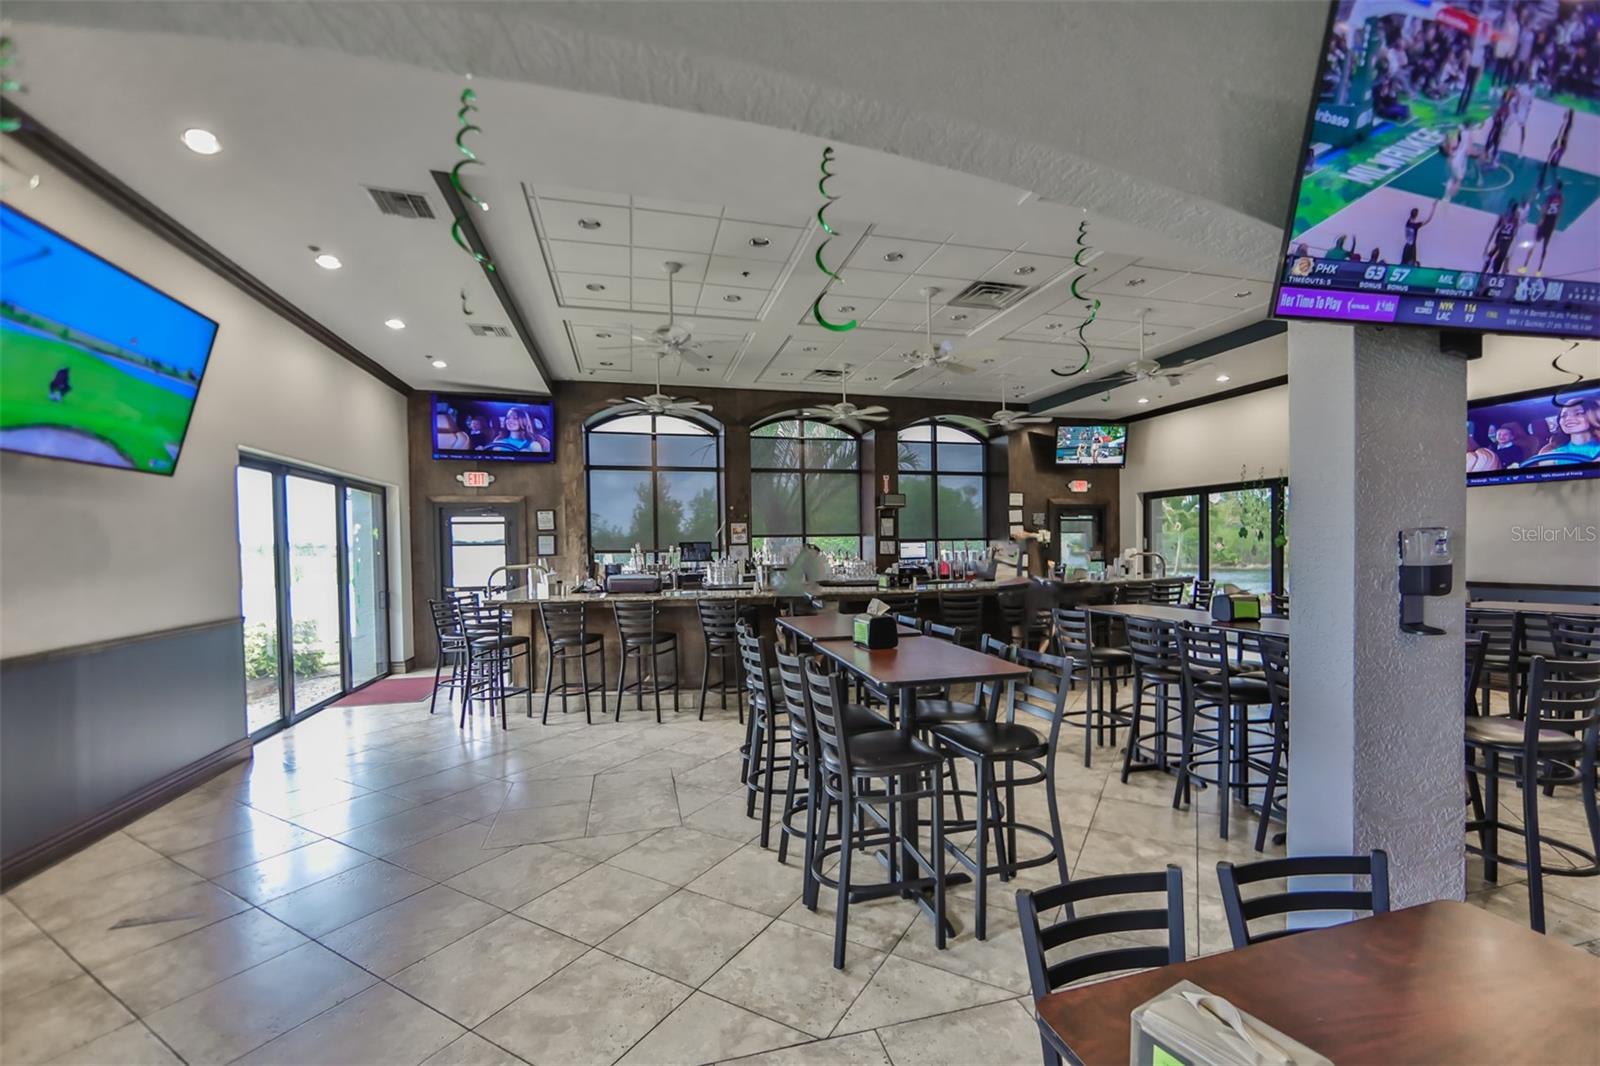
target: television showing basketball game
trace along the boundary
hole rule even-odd
[[[1126,458],[1126,446],[1127,426],[1123,424],[1106,424],[1084,425],[1063,424],[1057,427],[1056,450],[1056,464],[1061,465],[1123,466]]]
[[[165,475],[175,470],[217,330],[216,323],[9,206],[0,204],[0,450]]]
[[[1442,2],[1438,0],[1338,0],[1331,9],[1274,300],[1277,317],[1402,324],[1464,330],[1580,338],[1600,336],[1600,0]]]

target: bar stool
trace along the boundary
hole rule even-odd
[[[430,698],[430,715],[435,713],[437,696],[441,686],[451,693],[463,687],[465,668],[467,664],[467,645],[459,626],[456,608],[451,601],[429,599],[429,608],[435,630],[438,653],[433,689]],[[443,668],[447,665],[451,668],[449,677],[441,680]]]
[[[1549,634],[1555,658],[1567,660],[1581,660],[1600,659],[1600,619],[1590,617],[1553,614],[1548,617]]]
[[[508,621],[502,606],[463,601],[456,604],[457,618],[467,646],[467,668],[460,725],[463,729],[475,693],[487,698],[492,715],[495,704],[499,705],[502,729],[507,729],[506,712],[508,697],[525,693],[528,703],[528,717],[532,716],[531,684],[516,688],[508,677],[516,661],[525,661],[530,678],[532,673],[532,637],[507,633]]]
[[[590,692],[599,691],[602,717],[606,714],[606,670],[603,634],[588,630],[588,602],[564,603],[540,601],[538,607],[547,645],[547,661],[541,724],[547,724],[551,695],[560,696],[562,713],[566,715],[569,696],[578,695],[583,700],[586,722],[593,724],[588,697]],[[599,655],[599,678],[597,684],[591,684],[588,669],[589,655]],[[574,683],[568,679],[568,664],[576,662],[580,680]],[[554,673],[559,663],[561,679],[559,687],[554,685]]]
[[[1495,677],[1504,678],[1508,696],[1509,713],[1513,718],[1522,716],[1521,681],[1524,669],[1520,656],[1524,643],[1522,614],[1515,612],[1479,609],[1469,606],[1466,610],[1466,634],[1469,639],[1487,633],[1489,641],[1484,660],[1480,706],[1482,714],[1492,714],[1490,694]]]
[[[1121,781],[1126,783],[1131,772],[1154,769],[1166,771],[1170,765],[1168,742],[1171,735],[1171,691],[1182,684],[1181,664],[1176,641],[1176,624],[1168,621],[1130,616],[1123,619],[1132,663],[1133,700],[1128,741],[1125,749]],[[1144,726],[1144,697],[1147,690],[1153,690],[1150,732],[1146,734]],[[1153,743],[1145,759],[1147,741]]]
[[[1286,807],[1288,783],[1289,711],[1290,701],[1289,644],[1288,638],[1260,633],[1257,644],[1270,700],[1272,741],[1271,751],[1263,781],[1264,789],[1254,847],[1257,852],[1263,852],[1270,822],[1277,817],[1286,822]]]
[[[726,710],[726,696],[731,684],[735,694],[740,723],[744,723],[744,699],[746,675],[740,668],[741,648],[735,629],[740,617],[735,600],[699,599],[696,604],[705,650],[699,696],[699,720],[704,720],[710,669],[714,657],[719,663],[719,677],[716,687],[719,697],[719,708]]]
[[[1216,586],[1215,580],[1195,578],[1192,584],[1191,591],[1190,606],[1197,609],[1210,610],[1211,602]]]
[[[1155,605],[1172,606],[1181,605],[1184,587],[1184,583],[1181,579],[1176,581],[1161,581],[1154,584],[1150,587],[1150,602]]]
[[[952,639],[963,646],[976,649],[983,630],[983,597],[975,594],[959,593],[942,593],[938,599],[939,624],[958,631]]]
[[[1151,604],[1153,597],[1153,590],[1152,585],[1145,583],[1131,583],[1114,585],[1114,602],[1121,605],[1140,605]]]
[[[998,721],[999,684],[988,690],[989,716],[983,721],[937,725],[932,734],[940,751],[953,751],[972,763],[976,782],[976,819],[970,826],[963,823],[949,828],[959,831],[974,829],[975,857],[952,846],[952,855],[974,873],[976,896],[975,939],[986,940],[987,874],[995,872],[1007,882],[1020,870],[1055,862],[1060,880],[1067,881],[1068,871],[1055,786],[1056,748],[1070,686],[1067,660],[1009,645],[1003,657],[1029,667],[1029,676],[1009,687],[1007,721]],[[1044,784],[1049,822],[1048,829],[1019,821],[1016,814],[1015,797],[1016,787]],[[1038,837],[1049,845],[1043,854],[1020,860],[1016,844],[1019,831]],[[1018,712],[1050,723],[1045,735],[1015,720]],[[996,863],[987,861],[990,833],[995,837]]]
[[[660,696],[663,687],[660,668],[661,657],[670,657],[672,662],[671,687],[676,688],[679,677],[679,651],[675,633],[658,629],[660,609],[656,601],[633,602],[615,601],[613,610],[620,641],[620,654],[615,720],[620,721],[624,692],[631,690],[637,692],[637,710],[644,710],[643,697],[648,688],[653,697],[656,722],[662,722]],[[626,680],[630,658],[635,665],[635,681],[629,685]]]
[[[772,673],[767,646],[746,623],[735,622],[735,647],[749,693],[750,714],[743,780],[747,794],[747,816],[753,817],[757,794],[762,797],[760,844],[763,849],[769,846],[772,802],[778,773],[787,771],[793,788],[796,746],[791,731],[783,727],[781,719],[786,713],[786,706],[775,697],[772,687]],[[780,757],[778,744],[788,745],[788,751]]]
[[[941,754],[919,740],[888,729],[853,735],[847,726],[842,678],[801,662],[807,731],[817,750],[819,808],[811,857],[812,882],[836,888],[834,967],[842,971],[845,962],[849,904],[863,900],[931,888],[936,947],[942,950],[946,943],[943,804]],[[889,848],[889,881],[863,886],[852,883],[853,853],[883,844]],[[930,838],[926,853],[905,838],[904,828],[920,826],[921,817],[901,818],[894,811],[903,802],[918,806],[922,800],[932,801]],[[836,810],[839,846],[830,850],[820,836]],[[837,877],[831,880],[821,871],[828,854],[839,854]],[[909,860],[923,876],[910,877],[898,864]],[[868,822],[886,830],[886,835],[868,833]],[[903,777],[914,781],[910,792],[901,788]]]
[[[1176,630],[1183,680],[1181,688],[1183,720],[1182,747],[1173,802],[1174,810],[1191,801],[1191,783],[1214,784],[1219,788],[1220,838],[1228,839],[1231,801],[1235,790],[1243,790],[1247,801],[1250,789],[1262,786],[1250,780],[1249,769],[1266,769],[1263,762],[1250,763],[1250,756],[1267,750],[1263,744],[1254,744],[1248,708],[1271,703],[1265,679],[1239,674],[1230,661],[1228,636],[1218,631],[1183,624]],[[1206,724],[1212,727],[1211,737],[1201,735]]]
[[[1074,687],[1080,681],[1086,686],[1083,763],[1086,768],[1092,766],[1092,750],[1096,743],[1104,743],[1108,724],[1112,745],[1116,743],[1118,725],[1129,723],[1129,718],[1121,713],[1117,703],[1118,682],[1132,680],[1132,655],[1126,648],[1100,646],[1095,639],[1093,619],[1088,611],[1080,608],[1056,608],[1054,612],[1054,631],[1055,651],[1069,663],[1069,677]],[[1109,685],[1110,707],[1106,702]]]
[[[1290,601],[1287,593],[1275,593],[1269,593],[1270,612],[1275,615],[1286,618],[1290,617]]]

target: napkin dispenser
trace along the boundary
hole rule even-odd
[[[898,624],[891,615],[862,613],[854,616],[852,637],[855,644],[872,650],[895,648],[898,642]]]
[[[1130,1066],[1224,1066],[1333,1066],[1330,1060],[1186,979],[1134,1009],[1130,1021]]]
[[[1260,601],[1257,596],[1246,594],[1231,594],[1219,593],[1214,596],[1211,603],[1211,616],[1214,621],[1231,622],[1259,621],[1261,617]]]

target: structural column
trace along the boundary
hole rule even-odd
[[[1441,352],[1437,332],[1423,330],[1292,322],[1289,330],[1290,418],[1289,586],[1291,595],[1292,692],[1288,846],[1290,854],[1350,854],[1380,846],[1390,855],[1392,902],[1397,907],[1463,895],[1463,658],[1465,481],[1462,463],[1466,362]],[[1427,602],[1427,622],[1446,631],[1442,636],[1400,632],[1396,536],[1405,528],[1447,527],[1457,560],[1453,592]]]

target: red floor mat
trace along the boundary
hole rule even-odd
[[[377,681],[337,701],[334,706],[354,706],[380,704],[416,702],[428,698],[432,690],[434,682],[432,676],[383,679]]]

